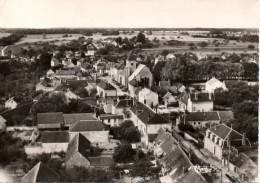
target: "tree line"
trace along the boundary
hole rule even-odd
[[[221,88],[215,90],[214,95],[214,103],[219,105],[232,107],[232,110],[234,114],[235,119],[230,122],[237,131],[241,133],[246,133],[249,140],[254,142],[258,140],[258,95],[259,97],[258,90],[258,85],[252,86],[248,85],[246,82],[240,81],[231,81],[226,83],[228,90],[229,91],[225,91]]]
[[[155,79],[168,80],[168,79],[174,82],[183,82],[191,80],[206,80],[214,76],[220,79],[258,79],[258,73],[259,69],[258,64],[245,62],[241,63],[229,61],[223,61],[213,62],[212,60],[198,61],[188,58],[186,54],[180,56],[175,60],[168,60],[165,64],[161,64],[155,67],[157,72]],[[160,76],[159,78],[158,72],[160,72]]]
[[[14,33],[10,35],[5,37],[0,38],[0,46],[5,46],[12,45],[14,43],[18,41],[23,37],[24,37],[24,34],[20,33]]]

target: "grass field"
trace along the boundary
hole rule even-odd
[[[145,34],[148,39],[153,40],[155,37],[160,40],[160,47],[152,49],[143,49],[144,51],[155,52],[160,52],[165,49],[170,50],[181,53],[189,51],[194,52],[228,52],[245,53],[243,52],[252,53],[257,53],[258,47],[258,43],[241,42],[233,41],[229,41],[226,45],[224,39],[208,38],[195,38],[189,35],[182,35],[177,31],[154,31],[152,35]],[[14,53],[19,53],[22,48],[27,48],[26,43],[32,46],[32,48],[37,50],[41,48],[41,46],[32,43],[39,42],[48,42],[52,44],[58,45],[65,44],[72,40],[77,39],[84,35],[78,34],[68,34],[73,37],[61,37],[65,34],[46,34],[45,40],[42,34],[36,34],[34,35],[28,35],[15,44],[10,46],[6,50],[6,54],[9,49]],[[105,39],[109,37],[111,38],[115,38],[120,36],[124,38],[125,37],[132,38],[133,36],[137,36],[138,32],[137,31],[130,35],[126,34],[120,33],[120,35],[108,36],[104,36],[96,34],[92,36],[85,36],[85,38],[92,38],[95,40]],[[198,47],[194,50],[190,50],[187,44],[192,43],[196,44],[200,42],[206,42],[210,44],[207,47],[203,48]],[[176,40],[185,42],[187,46],[169,46],[165,44],[170,40]],[[255,50],[246,49],[250,43],[255,46]],[[219,47],[213,46],[213,41],[216,40],[220,43]],[[0,33],[0,37],[9,34],[7,33]],[[218,51],[215,50],[218,49]]]

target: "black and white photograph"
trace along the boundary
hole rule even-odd
[[[0,0],[0,183],[57,183],[62,182],[103,183],[258,183],[259,89],[259,9],[260,5],[258,0]]]

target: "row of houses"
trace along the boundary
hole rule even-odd
[[[190,182],[199,183],[206,182],[205,178],[201,175],[201,173],[197,171],[192,163],[189,158],[180,146],[178,141],[174,138],[168,130],[163,127],[159,129],[157,137],[154,139],[152,148],[155,156],[156,158],[156,163],[162,166],[161,176],[160,179],[161,183],[184,182]]]

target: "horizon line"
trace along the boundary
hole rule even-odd
[[[11,28],[5,27],[0,27],[0,29],[254,29],[259,30],[259,27],[251,28],[253,27],[245,27],[237,28],[239,27],[230,28],[224,27],[220,28],[208,27],[174,27],[176,28],[170,27],[55,27],[41,28],[23,27],[9,27]]]

